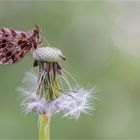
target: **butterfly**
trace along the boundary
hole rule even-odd
[[[32,49],[36,49],[42,42],[41,32],[39,26],[37,24],[32,30],[32,31],[27,32],[14,30],[9,28],[1,28],[0,31],[0,64],[12,64],[17,62],[23,58],[25,54],[29,52]]]

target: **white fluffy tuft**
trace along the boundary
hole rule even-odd
[[[37,75],[34,73],[32,72],[30,73],[31,72],[27,73],[23,81],[24,87],[18,88],[18,90],[21,94],[24,99],[24,100],[21,105],[24,110],[25,110],[26,114],[32,111],[34,111],[40,114],[44,113],[48,113],[51,115],[54,113],[62,113],[63,115],[63,117],[73,118],[77,119],[79,118],[81,113],[86,113],[90,114],[91,111],[95,109],[94,108],[92,105],[93,100],[96,99],[95,95],[92,93],[94,93],[94,89],[88,90],[83,89],[85,88],[80,88],[72,90],[68,90],[67,92],[62,91],[62,92],[58,94],[60,95],[57,99],[50,102],[47,102],[46,99],[39,97],[36,93],[36,88],[38,85],[37,79]]]
[[[86,90],[82,88],[72,91],[65,93],[67,94],[62,94],[55,102],[56,112],[61,112],[63,113],[63,117],[66,117],[78,119],[79,118],[81,113],[88,113],[88,114],[93,110],[95,109],[93,108],[92,103],[93,99],[96,99],[93,94],[93,90]]]

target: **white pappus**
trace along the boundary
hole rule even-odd
[[[59,66],[57,62],[54,62],[59,56],[59,54],[57,57],[57,51],[60,54],[60,51],[51,48],[47,57],[47,52],[43,54],[44,55],[40,54],[39,55],[41,47],[38,52],[34,53],[34,55],[37,59],[37,65],[41,65],[40,71],[36,71],[36,68],[33,69],[33,71],[27,72],[23,81],[23,86],[19,88],[18,89],[18,90],[24,98],[22,103],[21,105],[25,111],[27,113],[32,112],[32,111],[41,114],[39,115],[47,113],[51,116],[55,113],[62,113],[64,118],[65,117],[78,119],[81,113],[85,113],[90,114],[93,109],[94,111],[94,107],[92,104],[96,99],[95,92],[94,88],[89,90],[80,87],[74,78],[67,72]],[[55,55],[55,59],[54,59],[52,58],[48,60],[53,60],[54,61],[53,62],[39,62],[41,61],[41,57],[43,56],[43,61],[49,59],[50,53],[53,57],[53,52]],[[72,88],[67,77],[67,75],[69,75],[74,83],[76,88]],[[68,88],[64,89],[66,88],[62,85],[67,85]],[[49,77],[47,73],[51,74],[49,75]],[[49,47],[46,49],[49,50]],[[43,51],[45,50],[44,48]]]

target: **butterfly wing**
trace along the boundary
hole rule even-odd
[[[0,64],[12,64],[17,62],[22,59],[27,52],[29,52],[29,51],[33,46],[31,41],[32,37],[32,33],[31,32],[29,33],[24,32],[20,31],[16,31],[8,28],[3,28],[1,29],[0,30]]]

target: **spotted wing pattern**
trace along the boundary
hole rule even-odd
[[[12,64],[17,62],[22,59],[27,52],[32,48],[36,49],[38,45],[39,44],[37,40],[39,35],[37,28],[35,28],[30,32],[17,31],[9,28],[1,28],[0,31],[0,64]]]

